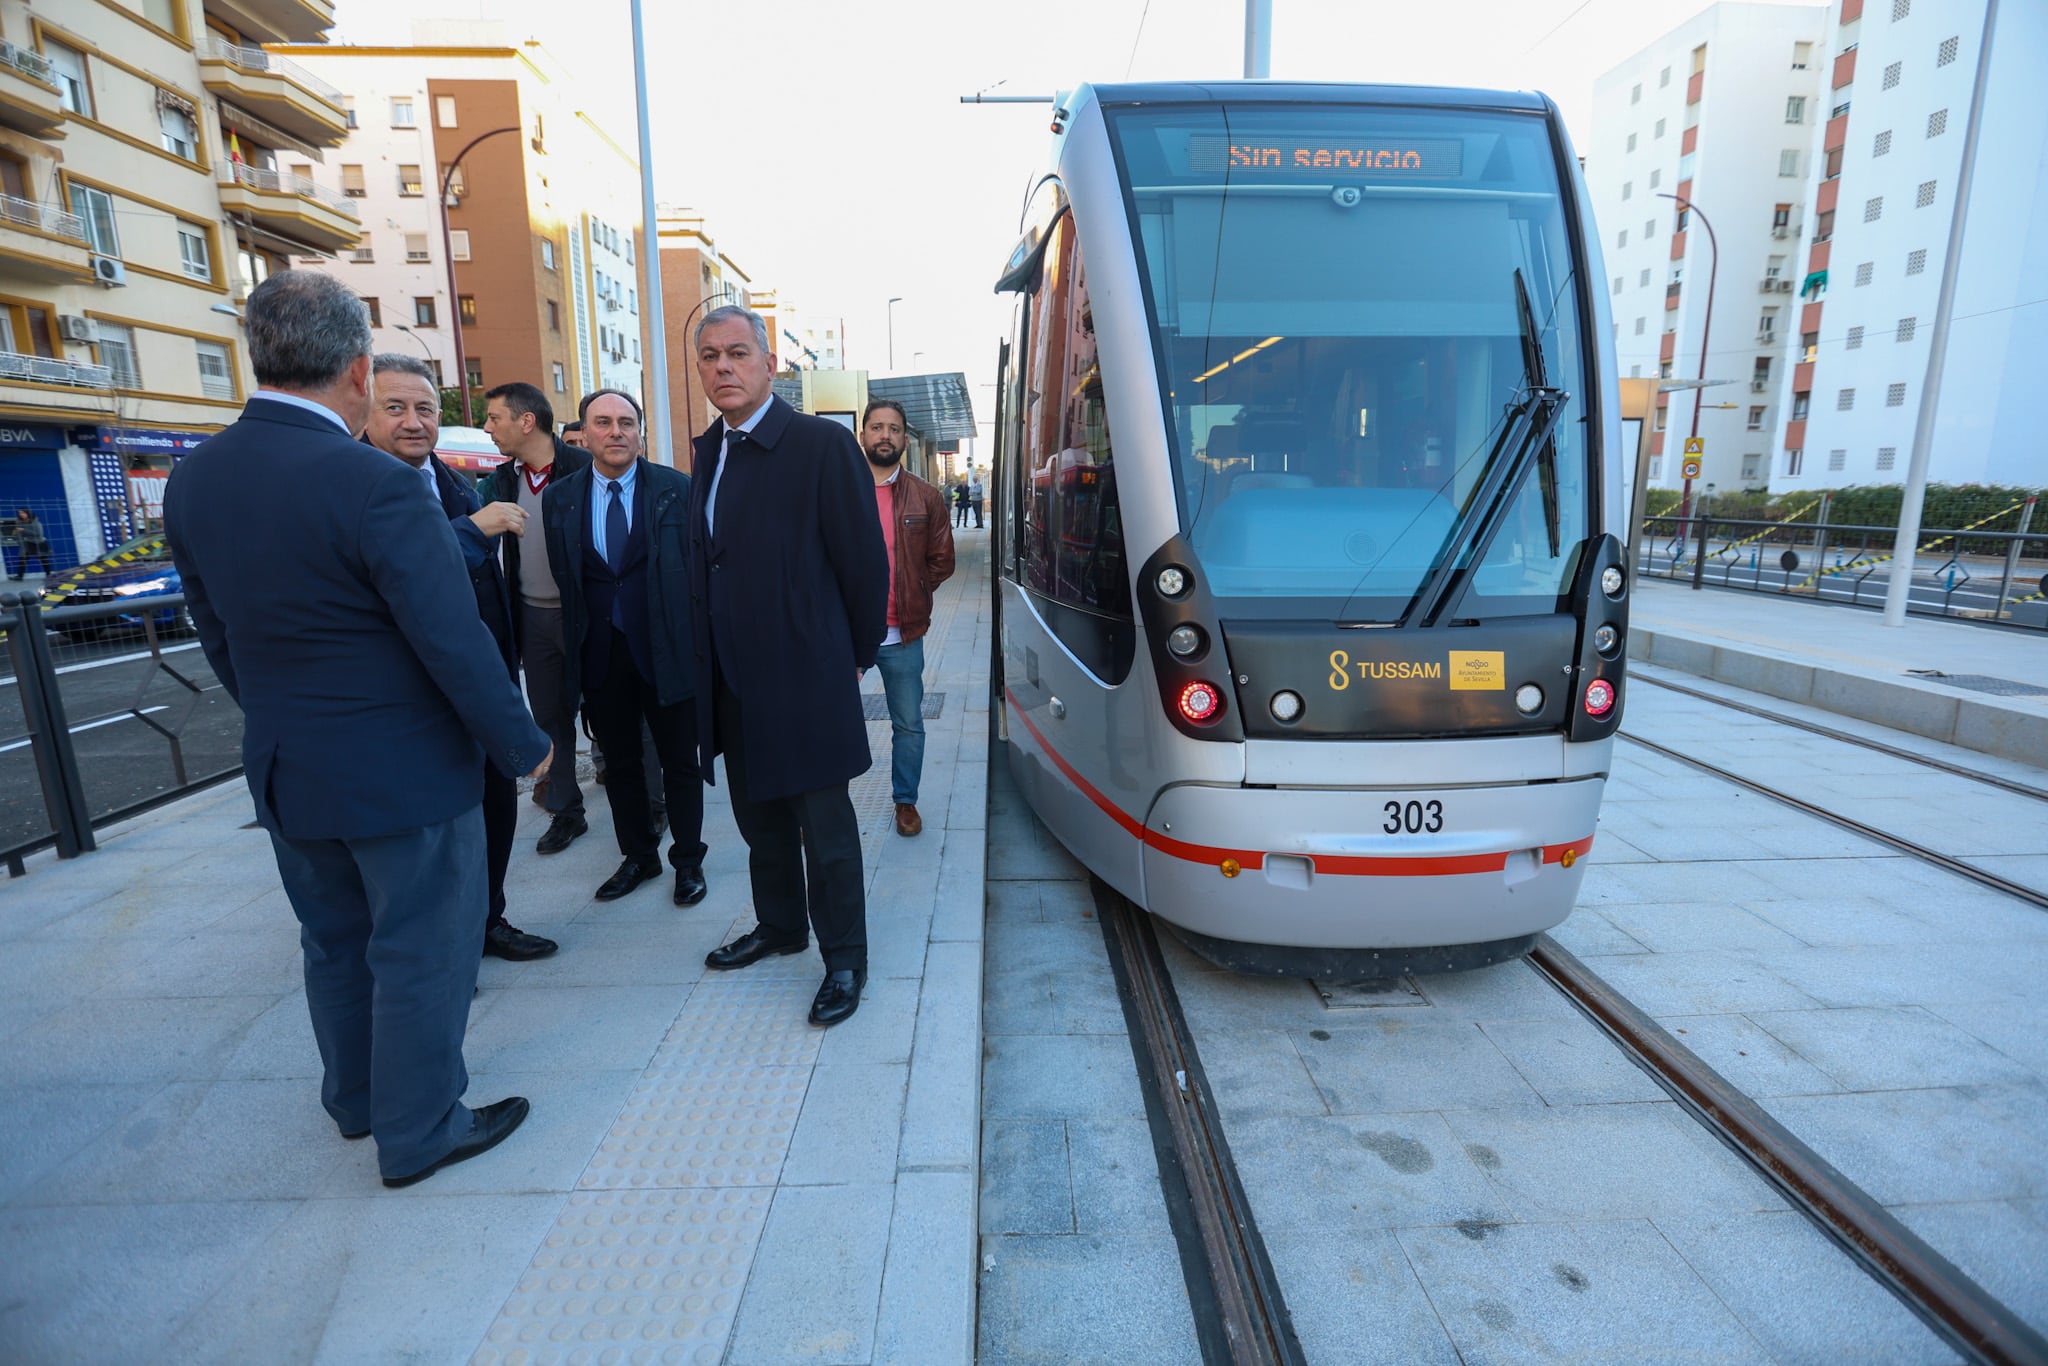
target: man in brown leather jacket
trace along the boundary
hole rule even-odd
[[[915,837],[923,828],[916,805],[925,741],[922,715],[924,654],[923,638],[930,626],[934,590],[952,574],[956,560],[944,493],[900,465],[909,439],[903,408],[889,399],[870,401],[863,415],[859,440],[870,464],[876,488],[876,508],[889,554],[891,575],[887,633],[875,659],[882,677],[893,729],[891,780],[897,833]]]

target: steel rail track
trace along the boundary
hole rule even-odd
[[[1220,1118],[1148,914],[1095,878],[1090,882],[1097,916],[1107,946],[1144,1091],[1163,1191],[1179,1249],[1206,1366],[1308,1366],[1223,1133]]]
[[[1542,935],[1528,961],[1697,1120],[1710,1129],[1937,1334],[1971,1360],[2001,1366],[2041,1366],[2048,1361],[2048,1340],[1921,1239],[1875,1200],[1549,936]]]
[[[1976,771],[1940,759],[1801,719],[1783,715],[1766,708],[1742,703],[1684,685],[1631,671],[1631,679],[1734,710],[1858,746],[2037,800],[2048,801],[2048,791],[2018,781]]]

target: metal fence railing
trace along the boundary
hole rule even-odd
[[[1729,518],[1701,514],[1646,516],[1639,529],[1635,553],[1638,576],[1686,581],[1695,586],[1762,592],[1846,605],[1881,606],[1894,573],[1911,573],[1907,610],[1916,614],[2048,628],[2048,526],[2033,526],[2034,501],[2030,500],[1971,527],[1924,527],[1909,565],[1898,564],[1893,551],[1898,528],[1793,518],[1778,521]],[[1985,523],[2005,519],[2015,529],[1991,530]]]
[[[90,244],[83,218],[58,207],[11,195],[0,195],[0,220],[72,240],[82,247]]]
[[[215,162],[216,179],[219,184],[240,184],[262,192],[287,194],[315,201],[352,220],[359,219],[359,212],[352,200],[339,192],[327,189],[311,179],[294,173],[258,168],[230,159],[222,159]]]
[[[344,97],[343,92],[298,64],[261,48],[239,45],[221,34],[213,34],[209,53],[245,71],[279,75],[290,80],[335,106],[340,111]]]
[[[96,606],[44,610],[33,593],[1,593],[0,712],[0,860],[15,877],[23,874],[27,855],[53,847],[62,859],[95,849],[95,829],[240,773],[241,717],[187,632],[183,595],[150,596]]]

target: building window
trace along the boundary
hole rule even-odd
[[[1842,471],[1846,466],[1846,448],[1834,448],[1829,451],[1827,467],[1830,472]]]
[[[1707,44],[1702,44],[1695,47],[1691,52],[1690,71],[1694,76],[1703,73],[1707,51]]]
[[[1883,196],[1877,196],[1866,200],[1863,213],[1863,221],[1867,223],[1880,220],[1883,209]]]
[[[1792,70],[1803,70],[1808,69],[1811,59],[1813,44],[1809,42],[1795,42],[1792,64]]]
[[[1927,123],[1925,136],[1929,139],[1940,136],[1945,133],[1947,118],[1947,109],[1941,109],[1930,114]]]
[[[1650,284],[1651,271],[1646,268],[1640,272],[1639,279],[1639,286],[1646,287]]]
[[[1802,96],[1792,96],[1787,98],[1784,119],[1785,123],[1793,125],[1803,124],[1806,98]]]
[[[1959,49],[1959,38],[1953,36],[1942,41],[1938,48],[1937,59],[1937,68],[1953,63],[1957,58]]]
[[[458,300],[458,317],[463,325],[474,325],[477,321],[477,311],[475,298],[471,295],[459,295]]]
[[[1626,248],[1628,240],[1628,232],[1626,229],[1618,230],[1617,239],[1617,249]]]
[[[553,240],[544,238],[540,242],[542,264],[549,270],[556,270],[556,265],[554,245]]]
[[[562,362],[553,362],[552,367],[552,376],[554,392],[564,394],[567,390],[565,368]]]
[[[1649,479],[1656,480],[1663,478],[1663,461],[1661,456],[1655,456],[1650,460]]]
[[[1759,453],[1748,453],[1743,457],[1741,478],[1747,483],[1756,480],[1759,476],[1762,458]]]
[[[1630,153],[1636,150],[1638,141],[1638,134],[1632,132],[1627,135],[1626,142],[1626,151]]]
[[[1623,281],[1622,277],[1614,277],[1612,284],[1611,293],[1618,296],[1622,292],[1623,286]]]
[[[427,233],[407,233],[405,237],[405,260],[410,263],[424,263],[431,260]]]
[[[392,126],[402,128],[416,127],[414,103],[410,97],[393,97],[390,102],[391,118]]]
[[[1794,149],[1781,150],[1778,174],[1782,177],[1795,178],[1799,176],[1801,159],[1799,150]]]
[[[1897,86],[1900,82],[1902,70],[1902,62],[1892,62],[1884,68],[1880,89],[1889,90]]]
[[[1897,447],[1879,447],[1876,462],[1876,469],[1880,471],[1890,471],[1895,468],[1897,451]]]
[[[1917,328],[1917,316],[1911,316],[1899,319],[1896,327],[1895,341],[1899,343],[1911,342],[1914,338]]]
[[[1900,383],[1893,383],[1888,386],[1885,404],[1886,407],[1902,407],[1904,403],[1907,385],[1901,381]]]
[[[340,167],[343,194],[349,197],[366,197],[366,188],[363,166],[359,164],[344,164]]]
[[[424,327],[437,326],[437,312],[435,299],[431,297],[414,297],[414,308],[415,326]]]
[[[627,292],[628,313],[637,316],[638,311],[637,306],[637,290],[629,288]]]
[[[1918,249],[1909,253],[1907,260],[1905,272],[1909,276],[1923,273],[1926,267],[1927,255],[1926,249]]]
[[[346,128],[353,129],[359,127],[357,111],[354,96],[343,96],[342,103],[345,116]]]
[[[1661,170],[1653,169],[1649,174],[1648,184],[1650,189],[1654,189],[1658,188],[1661,182]]]
[[[142,384],[132,328],[100,321],[98,325],[97,363],[112,370],[114,387],[126,389],[140,389]]]
[[[1806,392],[1799,392],[1794,395],[1791,412],[1791,420],[1798,421],[1805,420],[1808,416],[1810,408],[1810,394]]]
[[[1646,320],[1644,317],[1639,316],[1634,321],[1634,334],[1639,336],[1645,334]]]
[[[398,169],[398,191],[401,197],[420,197],[423,193],[420,165],[414,164],[401,164]]]
[[[1850,350],[1862,349],[1865,330],[1863,326],[1859,325],[1850,327],[1847,331],[1845,342],[1845,349]]]
[[[115,258],[121,255],[112,197],[102,190],[72,182],[70,187],[72,211],[84,220],[87,238],[94,253]]]
[[[1928,207],[1933,203],[1936,196],[1937,181],[1930,180],[1919,184],[1916,196],[1916,207]]]
[[[472,357],[465,360],[465,377],[470,388],[480,388],[484,386],[482,360]]]
[[[1837,411],[1848,411],[1853,410],[1856,391],[1853,387],[1838,389],[1837,402]]]
[[[1666,88],[1669,86],[1672,74],[1672,67],[1666,66],[1661,69],[1659,77],[1659,88]]]
[[[1892,130],[1884,130],[1874,136],[1872,154],[1873,158],[1887,155],[1891,149],[1892,135]]]
[[[560,322],[560,312],[558,303],[554,300],[548,300],[546,305],[549,328],[551,332],[559,333],[561,329]]]
[[[200,341],[195,343],[202,395],[209,398],[231,400],[236,397],[236,389],[228,347],[219,343]]]
[[[634,241],[629,235],[622,243],[624,257],[628,265],[634,264]]]
[[[440,95],[435,97],[436,119],[437,127],[451,129],[458,126],[456,102],[452,95]]]
[[[1632,88],[1630,96],[1630,102],[1632,105],[1640,102],[1643,88],[1641,84],[1637,83]]]
[[[383,325],[381,313],[381,300],[375,297],[367,297],[362,299],[368,314],[370,325],[374,328],[381,328]]]
[[[159,117],[161,145],[165,151],[183,160],[196,159],[198,143],[198,126],[189,108],[168,102],[167,93],[159,91]]]
[[[1624,182],[1621,191],[1621,198],[1625,201],[1632,197],[1632,182]]]
[[[1762,406],[1752,406],[1748,409],[1747,420],[1747,430],[1754,431],[1762,430],[1766,408]]]
[[[180,222],[177,226],[182,268],[185,275],[191,278],[210,282],[213,278],[209,241],[204,230],[194,225]]]
[[[1660,139],[1665,135],[1666,123],[1666,119],[1658,119],[1653,126],[1653,139]]]
[[[1891,11],[1891,18],[1893,22],[1897,22],[1907,17],[1910,12],[1911,0],[1893,0]]]
[[[89,119],[95,117],[86,60],[82,53],[61,43],[45,39],[42,54],[47,58],[60,93],[60,102],[66,110]]]
[[[365,231],[361,236],[350,254],[350,261],[360,263],[375,263],[371,234]]]
[[[1775,330],[1775,324],[1777,316],[1776,310],[1765,310],[1760,317],[1758,333],[1760,342],[1768,343],[1774,340]]]
[[[1845,149],[1841,147],[1836,147],[1826,152],[1824,166],[1824,179],[1831,180],[1838,178],[1841,173]]]
[[[1753,366],[1753,383],[1764,383],[1769,380],[1771,369],[1771,357],[1756,357]]]
[[[1803,458],[1803,450],[1798,448],[1791,448],[1786,451],[1785,472],[1786,477],[1798,477],[1801,473]]]

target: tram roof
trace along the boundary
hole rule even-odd
[[[1537,92],[1488,90],[1475,88],[1279,81],[1225,81],[1217,82],[1117,82],[1091,85],[1096,100],[1105,105],[1212,103],[1282,103],[1379,104],[1426,108],[1479,108],[1542,112],[1550,106],[1547,98]]]

